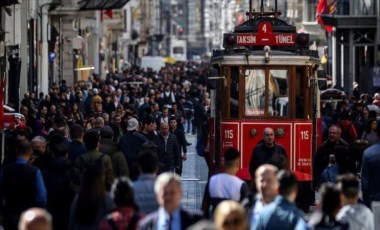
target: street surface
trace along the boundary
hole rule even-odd
[[[192,135],[186,134],[187,141],[193,145],[187,147],[188,152],[187,155],[188,156],[187,160],[183,162],[183,170],[181,179],[183,188],[183,198],[182,202],[183,206],[191,210],[200,210],[205,186],[207,182],[208,169],[206,162],[204,158],[197,155],[195,147],[196,145],[196,135]]]

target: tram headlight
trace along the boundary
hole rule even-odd
[[[309,46],[309,34],[304,33],[300,33],[298,34],[297,35],[297,40],[296,38],[297,46],[300,47],[305,47],[305,48]]]
[[[226,33],[228,34],[224,34],[223,45],[224,48],[231,48],[235,46],[236,44],[236,35],[232,33]]]
[[[264,50],[265,54],[264,59],[266,63],[270,61],[270,57],[269,54],[271,51],[271,50],[270,46],[264,46]]]

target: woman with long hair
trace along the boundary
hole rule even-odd
[[[348,226],[336,220],[336,215],[341,207],[340,197],[340,193],[338,189],[335,185],[330,183],[327,183],[322,186],[320,191],[321,195],[321,199],[319,202],[319,208],[311,216],[308,224],[312,229],[317,230],[325,230],[329,229],[336,230],[348,230]]]
[[[101,221],[104,216],[111,211],[113,207],[113,203],[111,198],[106,192],[103,169],[102,164],[98,164],[94,163],[87,166],[87,168],[84,173],[82,183],[78,193],[75,198],[71,207],[70,213],[69,228],[71,230],[75,230],[98,229]]]
[[[376,133],[377,127],[377,120],[374,118],[369,118],[367,121],[366,127],[365,130],[362,135],[361,140],[366,141],[368,142],[368,146],[373,144],[377,142],[378,140],[377,131]]]
[[[141,216],[139,214],[137,205],[135,204],[133,186],[132,188],[132,183],[129,178],[125,177],[121,177],[115,181],[112,187],[112,194],[113,200],[116,206],[116,209],[106,216],[102,221],[99,228],[101,230],[126,229],[135,229],[139,220]]]

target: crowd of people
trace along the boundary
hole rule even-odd
[[[252,151],[250,170],[253,188],[236,176],[242,157],[237,149],[230,148],[224,154],[225,171],[210,177],[205,189],[202,205],[199,211],[190,211],[181,206],[182,188],[180,177],[183,163],[187,158],[188,143],[185,134],[197,135],[197,151],[205,148],[206,125],[210,101],[207,91],[206,76],[209,70],[207,64],[187,62],[168,65],[157,73],[149,69],[145,71],[135,66],[122,73],[109,75],[105,80],[95,75],[72,86],[62,83],[52,85],[48,95],[31,93],[24,94],[16,127],[6,131],[5,155],[0,174],[1,223],[7,229],[49,229],[243,229],[374,229],[373,215],[369,208],[371,203],[380,199],[380,185],[372,175],[377,175],[380,131],[377,124],[377,115],[368,107],[376,105],[376,94],[372,102],[368,94],[360,95],[358,99],[344,100],[334,109],[331,104],[324,104],[322,122],[324,141],[313,158],[314,187],[321,196],[316,211],[306,215],[294,204],[298,193],[297,177],[289,170],[288,155],[283,147],[275,142],[273,128],[264,128],[263,139]],[[359,178],[363,184],[359,188]]]
[[[29,208],[38,207],[47,210],[50,217],[45,216],[46,223],[52,221],[53,229],[114,229],[115,223],[118,228],[134,229],[142,216],[157,210],[163,204],[155,198],[160,189],[154,187],[158,175],[166,175],[165,171],[172,173],[162,183],[180,182],[173,172],[181,176],[182,162],[187,159],[187,146],[192,145],[186,141],[186,132],[190,135],[200,135],[207,116],[210,100],[206,88],[206,75],[208,71],[208,65],[203,63],[188,62],[168,65],[159,72],[141,69],[137,66],[133,66],[121,73],[109,74],[105,80],[94,74],[86,81],[81,81],[72,86],[63,81],[51,86],[49,94],[45,95],[31,92],[24,95],[14,129],[8,129],[5,134],[5,155],[1,167],[0,180],[1,222],[5,229],[17,229],[24,212],[39,214]]]

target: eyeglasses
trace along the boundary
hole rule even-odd
[[[231,227],[240,225],[242,221],[241,218],[235,218],[233,219],[224,221],[223,223],[223,227]]]

